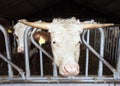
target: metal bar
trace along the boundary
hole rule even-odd
[[[119,34],[119,41],[118,41],[118,56],[117,57],[118,58],[118,61],[117,61],[117,70],[119,72],[119,75],[120,75],[120,34]],[[120,76],[119,76],[120,77]]]
[[[42,52],[43,51],[39,50],[40,56],[40,73],[42,78],[44,74],[43,69],[43,57]]]
[[[85,72],[85,76],[88,77],[88,69],[89,65],[88,67],[89,63],[89,51],[87,47],[86,50],[86,65]],[[89,45],[90,35],[90,30],[88,30],[87,33],[87,42]]]
[[[118,53],[119,46],[118,48],[119,44],[119,33],[120,35],[119,27],[115,27],[117,28],[117,33],[118,35],[116,39],[115,50],[115,62],[119,61],[118,60],[118,55],[119,51]]]
[[[35,34],[36,29],[33,29],[32,33],[31,34],[31,42],[39,49],[47,56],[53,61],[53,57],[47,52],[37,43],[35,41],[33,37],[34,32]]]
[[[18,71],[22,78],[23,79],[25,79],[24,71],[13,63],[10,61],[12,60],[10,60],[4,56],[0,53],[0,58],[1,58],[6,62],[9,64]]]
[[[28,39],[29,39],[28,34],[31,30],[33,28],[30,27],[26,28],[26,29],[24,33],[24,42],[25,56],[25,64],[26,74],[26,78],[29,78],[30,76],[30,70],[29,57],[29,52]]]
[[[4,36],[5,40],[6,51],[7,57],[10,61],[11,59],[10,53],[11,55],[10,48],[10,40],[8,35],[5,29],[2,25],[0,25],[0,29],[2,32]],[[12,68],[10,64],[8,64],[8,74],[10,78],[13,78],[13,73]]]
[[[107,32],[106,39],[106,48],[107,54],[105,55],[109,55],[108,54],[109,49],[108,51],[109,45],[109,29],[107,28],[106,34]],[[109,59],[110,59],[110,58],[109,57]]]
[[[34,45],[40,50],[53,61],[53,57],[47,52],[38,44],[36,43],[33,37],[34,32],[35,34],[36,28],[32,31],[31,36],[31,40]],[[57,77],[57,73],[58,75],[57,71],[57,67],[55,63],[53,63],[53,76],[56,77]]]
[[[84,38],[86,31],[85,29],[82,35],[82,38],[83,42],[88,49],[95,54],[98,58],[99,59],[114,73],[115,76],[117,72],[117,70],[110,65],[104,58],[100,55],[89,45],[88,44],[85,40]]]
[[[94,49],[97,45],[97,41],[96,43],[97,37],[97,30],[94,30]]]
[[[113,29],[113,26],[112,28],[112,32],[114,33],[111,34],[112,36],[111,40],[112,38],[112,47],[111,45],[112,49],[112,53],[111,51],[112,55],[112,60],[114,64],[115,61],[115,56],[114,58],[115,54],[114,52],[115,48],[115,44],[116,42],[115,37],[116,39],[115,34],[116,36],[115,30],[117,29]]]
[[[107,36],[108,42],[108,46],[107,50],[109,54],[109,59],[111,59],[110,48],[110,28],[108,31],[108,38]]]
[[[112,60],[112,56],[111,52],[112,48],[111,49],[112,44],[111,35],[112,37],[111,32],[111,28],[110,26],[109,35],[109,40],[110,44],[109,42],[109,48],[110,60]]]
[[[100,31],[100,38],[101,36],[100,41],[100,52],[99,52],[102,57],[104,57],[104,49],[105,37],[104,39],[105,35],[104,37],[104,32],[102,28],[97,29]],[[100,78],[103,74],[103,64],[101,60],[99,60],[98,75]]]
[[[56,77],[58,76],[57,67],[57,66],[54,62],[53,65],[53,76]]]

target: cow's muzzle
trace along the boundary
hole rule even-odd
[[[18,47],[17,49],[18,53],[23,53],[24,51],[24,47]]]
[[[62,67],[62,70],[60,72],[61,75],[66,76],[75,76],[79,74],[79,70],[80,68],[78,64],[74,64],[76,65],[64,65],[66,66]]]

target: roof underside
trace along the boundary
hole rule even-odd
[[[37,19],[46,18],[63,17],[71,17],[73,16],[81,18],[108,18],[115,19],[119,21],[120,17],[120,9],[119,4],[120,6],[120,0],[0,0],[1,5],[0,6],[0,17],[3,18],[13,19],[28,18],[33,18],[31,19],[39,18]]]

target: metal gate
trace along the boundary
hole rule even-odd
[[[107,48],[106,35],[105,31],[101,28],[98,29],[99,35],[99,43],[95,43],[95,41],[93,47],[91,41],[92,38],[90,34],[93,32],[90,30],[85,30],[81,36],[81,37],[83,44],[83,49],[85,52],[84,56],[85,60],[83,66],[84,64],[84,70],[83,74],[79,74],[78,76],[72,77],[64,77],[60,76],[57,70],[57,66],[53,63],[52,69],[49,70],[52,70],[52,74],[50,75],[45,75],[44,73],[44,69],[46,69],[42,66],[46,63],[43,63],[43,52],[49,59],[53,60],[53,57],[45,50],[34,40],[33,35],[33,34],[36,30],[35,28],[32,32],[32,28],[30,28],[30,27],[26,29],[24,38],[25,50],[25,72],[23,72],[23,70],[14,64],[12,62],[10,57],[9,42],[7,33],[4,31],[4,27],[0,26],[0,30],[3,32],[5,39],[7,56],[2,56],[4,55],[0,54],[0,57],[8,63],[8,75],[5,76],[1,75],[0,76],[0,82],[3,83],[13,83],[15,86],[17,82],[18,83],[24,83],[31,85],[33,85],[29,83],[35,83],[34,85],[37,83],[41,83],[39,84],[43,85],[42,82],[45,85],[49,83],[52,83],[48,85],[53,85],[56,83],[60,83],[64,85],[68,85],[62,83],[71,83],[77,86],[77,85],[81,84],[86,86],[91,84],[91,86],[99,85],[108,86],[115,86],[113,85],[119,86],[120,80],[120,65],[119,67],[120,61],[120,54],[119,56],[120,48],[120,35],[119,33],[117,44],[115,47],[115,50],[112,51],[118,52],[118,55],[112,58],[118,59],[116,61],[116,66],[112,66],[112,64],[104,58],[104,54],[106,56]],[[28,46],[29,36],[31,41],[39,50],[40,66],[41,67],[37,70],[41,70],[40,71],[39,75],[32,75],[30,71],[29,48]],[[95,71],[95,74],[90,74],[89,72],[91,71],[90,68],[90,60],[92,59],[96,59],[96,60],[94,65],[97,65],[97,69],[93,70],[92,71]],[[107,75],[108,74],[104,74],[104,65],[110,72],[111,70],[111,73]],[[20,75],[14,75],[12,67],[13,67],[18,71]],[[98,47],[96,50],[95,46],[96,46],[95,44],[99,45],[96,47]],[[91,58],[90,56],[91,52],[93,57]],[[31,35],[27,34],[31,32]],[[110,29],[110,27],[106,29]],[[94,62],[91,64],[93,65]],[[114,27],[112,27],[112,28],[116,28]],[[111,52],[110,50],[109,54]],[[8,84],[3,84],[6,85]],[[115,51],[116,49],[117,51]],[[0,71],[2,71],[1,69]],[[79,84],[77,84],[78,82]],[[107,33],[107,30],[106,31]],[[114,37],[113,38],[114,40]]]

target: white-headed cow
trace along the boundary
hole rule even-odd
[[[14,33],[17,43],[17,52],[20,53],[24,53],[24,33],[25,31],[29,26],[19,22],[17,22],[14,26]],[[37,39],[38,38],[37,35],[40,35],[38,33],[40,32],[35,33],[37,34],[35,37]],[[34,52],[36,50],[34,49],[33,49],[30,54]],[[31,44],[29,41],[28,45],[30,46]],[[40,22],[39,20],[38,22]],[[24,21],[25,21],[25,20],[24,19]]]
[[[83,31],[84,29],[88,29],[104,27],[114,25],[112,24],[105,24],[89,23],[92,21],[85,22],[81,22],[75,18],[72,18],[68,19],[52,19],[54,20],[50,23],[44,22],[29,22],[25,20],[20,20],[18,21],[24,24],[32,27],[41,29],[46,30],[48,30],[50,32],[51,40],[51,45],[54,58],[54,62],[56,63],[59,68],[59,73],[64,76],[74,76],[79,74],[79,72],[80,68],[78,64],[80,51],[80,44],[81,38],[80,40],[80,35]]]
[[[19,22],[18,23],[14,25],[14,35],[16,36],[17,46],[18,44],[17,51],[18,53],[22,53],[24,50],[24,40],[23,42],[24,38],[23,40],[24,36],[24,33],[26,29],[28,26]]]

